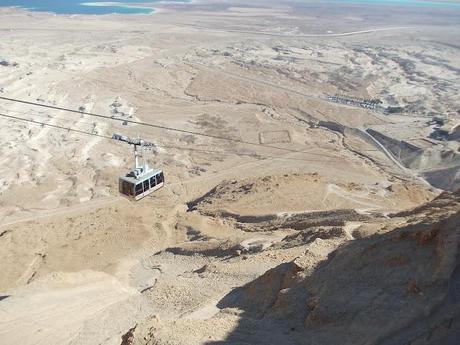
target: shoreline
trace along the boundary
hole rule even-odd
[[[155,5],[159,4],[159,7],[147,6],[140,6],[145,3],[131,4],[120,2],[107,2],[103,5],[101,4],[105,2],[81,2],[79,5],[90,8],[91,7],[112,7],[138,9],[147,9],[151,12],[139,12],[127,13],[121,12],[99,13],[61,13],[50,11],[40,10],[36,10],[30,7],[14,6],[0,6],[0,12],[9,11],[17,13],[38,14],[44,14],[56,16],[61,16],[70,18],[78,16],[94,16],[103,17],[117,15],[129,16],[138,15],[152,15],[169,11],[163,6],[172,4],[177,5],[187,5],[196,4],[197,0],[173,1],[166,1],[162,0],[155,3]]]

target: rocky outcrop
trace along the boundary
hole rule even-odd
[[[452,127],[448,135],[448,140],[452,141],[456,140],[460,140],[460,122],[458,123]]]
[[[243,287],[234,291],[220,302],[219,308],[236,308],[244,310],[244,317],[272,324],[285,325],[286,329],[296,329],[294,343],[318,344],[456,344],[459,335],[460,309],[460,192],[454,193],[444,193],[431,202],[411,211],[399,213],[392,216],[406,219],[406,224],[384,234],[349,242],[334,252],[322,263],[313,270],[300,259],[280,265]]]
[[[433,186],[444,190],[453,191],[460,187],[460,154],[450,149],[441,149],[435,148],[423,149],[404,141],[397,140],[372,129],[366,131],[377,140],[405,167],[418,172],[425,180]]]

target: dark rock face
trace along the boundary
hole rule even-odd
[[[258,329],[284,329],[286,343],[309,344],[457,344],[460,333],[460,194],[445,192],[431,202],[407,212],[391,215],[405,220],[405,224],[384,234],[347,242],[313,270],[302,264],[302,259],[280,265],[243,287],[236,289],[219,303],[218,308],[237,308],[244,311],[242,322],[257,322]],[[227,339],[238,339],[239,329]]]

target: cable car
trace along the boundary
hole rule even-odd
[[[132,139],[123,135],[113,134],[112,139],[125,142],[134,146],[134,153],[135,163],[134,170],[119,178],[119,192],[130,199],[139,200],[159,189],[164,186],[165,181],[163,171],[160,169],[151,169],[145,159],[144,147],[152,147],[155,145],[138,138]],[[139,164],[139,157],[142,157],[142,164]],[[139,145],[141,149],[141,154],[139,155],[138,149]]]
[[[130,173],[125,176],[120,176],[119,181],[119,192],[124,195],[134,199],[135,200],[139,200],[155,191],[164,186],[164,175],[162,171],[158,169],[154,169],[150,171],[137,177],[134,176]]]

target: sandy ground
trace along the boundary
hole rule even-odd
[[[236,307],[221,315],[219,303],[231,290],[254,280],[276,266],[302,257],[311,270],[342,244],[384,232],[403,221],[387,216],[432,200],[442,189],[453,190],[460,184],[458,141],[432,137],[439,126],[431,119],[440,115],[447,127],[457,124],[459,97],[458,16],[442,12],[413,14],[407,9],[397,9],[392,19],[360,9],[329,10],[309,4],[276,5],[256,2],[251,8],[234,3],[196,3],[192,5],[163,5],[158,14],[146,16],[59,16],[8,9],[0,9],[0,96],[113,116],[113,120],[28,105],[0,99],[0,113],[107,136],[117,133],[142,137],[158,145],[146,158],[165,172],[167,186],[138,203],[118,195],[118,177],[132,167],[131,147],[105,138],[0,118],[0,263],[0,343],[7,344],[116,344],[133,342],[128,331],[137,324],[136,343],[204,344],[210,341],[233,341],[230,335],[242,317]],[[326,96],[339,94],[354,98],[379,98],[384,106],[403,107],[404,112],[392,115],[329,101]],[[232,139],[225,140],[122,123],[126,120],[140,121]],[[283,331],[274,327],[272,342],[283,343]],[[181,320],[172,334],[167,330],[174,321]],[[259,342],[267,343],[265,332]]]

